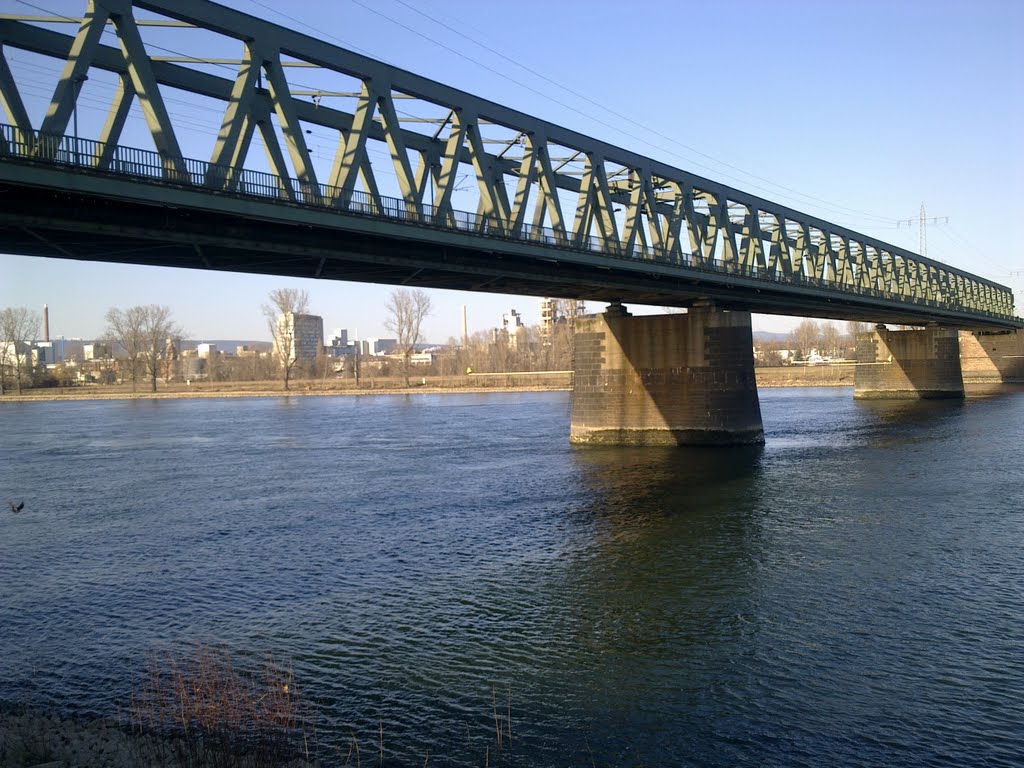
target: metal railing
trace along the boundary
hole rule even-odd
[[[515,233],[497,218],[420,203],[317,184],[250,169],[224,166],[189,158],[168,158],[156,152],[75,137],[26,132],[8,124],[0,124],[0,160],[68,166],[97,175],[112,175],[145,183],[182,187],[218,195],[227,195],[315,208],[341,214],[371,217],[411,225],[471,234],[482,237],[523,242],[559,250],[588,253],[631,262],[678,267],[686,271],[747,278],[768,283],[825,289],[848,295],[874,298],[902,305],[967,313],[980,318],[1013,319],[1013,314],[982,309],[961,301],[959,296],[930,299],[803,274],[787,274],[781,270],[714,259],[703,259],[698,255],[639,245],[627,252],[619,242],[592,236],[581,237],[523,223]]]

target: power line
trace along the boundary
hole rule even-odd
[[[919,254],[927,258],[927,226],[929,219],[926,214],[925,205],[922,201],[919,215],[916,220],[919,235]],[[949,216],[934,216],[929,218],[933,224],[949,224]],[[910,218],[896,220],[898,230],[903,224],[908,228],[912,227],[916,219]]]
[[[833,211],[853,213],[878,221],[893,222],[892,218],[833,203],[786,186],[712,156],[610,108],[606,105],[557,81],[525,64],[466,34],[403,0],[394,0],[399,4],[488,51],[502,59],[596,107],[616,117],[711,161],[774,187],[827,207]],[[568,105],[480,62],[366,5],[360,0],[350,0],[356,4],[428,40],[445,49],[543,97],[570,109],[580,115],[620,132],[624,135],[689,162],[693,161],[670,148],[656,144],[624,131],[587,113]],[[703,164],[697,164],[715,173],[721,172]],[[738,181],[735,176],[727,176]]]

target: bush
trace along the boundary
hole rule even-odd
[[[193,653],[153,653],[147,659],[146,673],[133,692],[130,710],[131,726],[134,733],[160,736],[173,761],[182,766],[210,766],[216,768],[259,768],[288,765],[304,765],[309,759],[310,721],[291,672],[268,660],[255,671],[241,671],[235,668],[227,654],[204,646],[198,646]]]

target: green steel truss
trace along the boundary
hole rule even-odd
[[[545,230],[558,245],[591,248],[595,238],[607,254],[694,267],[734,268],[738,274],[768,274],[781,280],[811,278],[842,292],[874,291],[988,316],[1013,317],[1011,289],[870,237],[581,134],[316,39],[204,0],[89,0],[80,20],[0,15],[0,98],[7,121],[23,135],[68,135],[80,85],[94,68],[116,74],[118,85],[100,135],[91,137],[90,167],[110,171],[131,106],[138,105],[168,178],[191,178],[165,92],[173,88],[222,103],[223,116],[202,181],[203,186],[229,191],[238,188],[256,134],[281,195],[290,200],[328,195],[348,200],[355,194],[385,208],[384,177],[411,218],[455,216],[454,197],[469,183],[477,214],[492,230],[514,238]],[[32,126],[3,48],[24,50],[61,60],[63,69],[41,126]],[[142,27],[157,25],[188,28],[230,39],[237,60],[154,54],[143,40]],[[328,130],[337,144],[328,177],[319,179],[306,138],[308,128]],[[289,68],[328,73],[338,81],[335,88],[302,89],[289,84]],[[74,35],[55,31],[56,20],[78,25]],[[385,152],[391,163],[371,163],[370,149]],[[0,158],[12,149],[0,138]]]

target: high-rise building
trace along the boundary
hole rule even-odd
[[[574,326],[576,318],[587,314],[584,300],[570,299],[556,299],[544,297],[540,301],[540,335],[542,343],[546,345],[551,343],[551,339],[555,326],[562,323],[568,323],[570,328]]]
[[[540,335],[542,343],[546,345],[550,344],[551,336],[556,319],[556,300],[548,297],[545,297],[540,299]]]
[[[289,313],[279,315],[277,323],[277,335],[274,340],[274,352],[282,362],[286,359],[290,362],[314,362],[323,350],[324,333],[322,317],[315,315]]]
[[[520,313],[514,309],[510,309],[503,314],[501,331],[509,346],[514,349],[519,347],[521,335],[525,333],[525,327]]]

